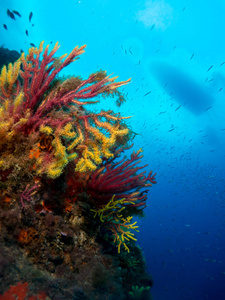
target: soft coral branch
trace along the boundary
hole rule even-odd
[[[91,100],[99,94],[110,93],[122,85],[127,84],[130,80],[118,82],[114,82],[117,77],[110,78],[104,74],[101,79],[98,79],[98,73],[91,74],[88,79],[84,80],[78,79],[76,87],[67,89],[62,86],[54,88],[50,91],[50,86],[58,73],[69,64],[79,58],[78,56],[83,53],[86,45],[80,47],[76,46],[68,56],[64,55],[57,59],[53,57],[59,47],[57,42],[52,51],[48,52],[48,46],[45,48],[42,60],[41,57],[41,53],[43,50],[43,41],[38,48],[31,48],[28,55],[25,57],[24,52],[20,59],[23,71],[20,71],[20,76],[22,79],[22,84],[20,88],[24,96],[24,100],[22,104],[15,115],[11,116],[18,119],[23,118],[25,114],[28,120],[24,123],[17,126],[18,131],[28,134],[36,130],[40,126],[41,120],[45,120],[45,124],[51,125],[49,122],[53,120],[52,115],[53,111],[56,111],[66,107],[70,107],[74,104],[78,107],[88,104],[99,102]],[[65,124],[64,117],[58,118],[57,126],[63,126],[62,122]],[[71,118],[67,118],[67,122],[71,122]],[[11,113],[14,111],[12,106]],[[82,100],[89,99],[86,101]]]
[[[24,109],[34,109],[38,103],[40,99],[48,89],[50,84],[56,76],[62,69],[75,60],[78,56],[84,52],[85,45],[81,47],[76,46],[70,54],[64,61],[60,61],[59,63],[54,65],[55,60],[53,56],[59,48],[58,44],[57,42],[55,46],[52,51],[48,55],[48,45],[45,49],[42,60],[40,60],[40,54],[43,49],[43,41],[40,45],[39,49],[31,48],[29,53],[25,59],[24,53],[20,58],[22,62],[24,71],[20,73],[20,74],[23,79],[24,90],[26,99],[26,102],[24,102]],[[49,66],[52,62],[53,64]]]
[[[36,183],[30,188],[29,189],[30,185],[28,184],[25,189],[22,193],[20,197],[21,197],[21,201],[22,207],[25,207],[24,200],[29,202],[31,200],[31,196],[32,196],[37,193],[37,189],[40,187],[39,183]]]
[[[130,159],[123,159],[115,164],[107,164],[100,169],[96,170],[91,177],[89,181],[87,186],[87,190],[88,194],[92,197],[94,201],[95,207],[99,208],[107,203],[112,197],[112,195],[115,195],[115,200],[125,198],[124,205],[132,207],[144,207],[147,198],[146,193],[148,191],[140,191],[140,189],[146,187],[150,186],[155,183],[155,173],[153,176],[151,170],[147,176],[144,176],[145,172],[136,173],[146,166],[136,166],[140,161],[142,157],[140,154],[141,150],[140,149],[137,153],[133,152]]]

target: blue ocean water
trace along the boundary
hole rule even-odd
[[[225,41],[224,37],[225,21],[225,1],[182,1],[169,0],[165,1],[103,0],[11,1],[1,0],[1,44],[12,50],[27,51],[31,43],[37,46],[43,40],[48,44],[58,42],[61,46],[59,54],[69,53],[76,45],[87,45],[86,51],[79,60],[64,70],[64,74],[78,74],[86,77],[95,70],[107,70],[108,74],[118,75],[120,80],[132,79],[131,83],[123,88],[128,100],[118,109],[110,100],[100,106],[118,111],[125,116],[132,116],[130,123],[136,135],[133,151],[142,147],[144,151],[144,162],[149,164],[149,169],[157,173],[157,184],[151,188],[145,212],[146,217],[138,221],[140,231],[136,236],[145,254],[149,273],[153,275],[154,283],[152,293],[155,300],[180,300],[225,299],[225,246],[224,242],[225,210],[225,140],[225,103]],[[14,20],[9,18],[6,13],[7,9],[18,11],[23,16]],[[29,23],[29,13],[33,12],[32,19]],[[2,25],[7,24],[7,31]]]

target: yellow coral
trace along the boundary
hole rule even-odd
[[[20,106],[22,104],[24,97],[24,93],[22,92],[20,92],[16,97],[14,101],[14,113],[15,113],[19,105]]]
[[[94,162],[98,165],[102,163],[101,154],[101,152],[100,147],[93,142],[89,142],[88,144],[91,149],[92,149],[93,157]]]
[[[78,134],[76,138],[77,139],[74,139],[68,147],[67,150],[68,148],[68,152],[69,151],[76,147],[78,144],[83,142],[84,141],[84,137],[81,129],[79,125],[77,128]]]
[[[55,156],[61,158],[65,156],[66,156],[66,147],[62,145],[62,143],[59,135],[56,135],[54,140],[52,142],[53,147],[54,145],[55,151]]]
[[[52,163],[50,163],[47,167],[47,173],[49,177],[54,178],[58,177],[62,172],[65,167],[69,162],[69,161],[73,160],[77,157],[77,153],[76,152],[72,153],[67,153],[67,147],[63,145],[62,138],[66,138],[71,139],[75,137],[76,133],[72,131],[72,124],[68,123],[65,127],[54,133],[55,138],[53,139],[52,144],[52,145],[54,149],[54,158],[55,158]],[[40,128],[41,133],[52,133],[52,131],[50,127],[49,126],[45,126]]]
[[[74,138],[76,135],[77,134],[73,131],[72,130],[73,127],[71,123],[68,123],[64,128],[60,130],[60,135],[67,138]]]
[[[10,94],[12,90],[14,84],[18,78],[19,75],[21,62],[18,59],[12,66],[12,64],[11,62],[8,66],[8,71],[6,66],[3,66],[0,76],[0,87],[2,91],[2,92],[5,96],[9,97]]]
[[[89,159],[88,158],[84,158],[82,157],[77,164],[75,170],[77,172],[83,172],[92,171],[96,169],[96,165]]]
[[[98,128],[90,127],[88,128],[91,133],[92,133],[96,140],[100,142],[101,146],[101,151],[103,156],[107,158],[111,158],[114,156],[113,153],[110,152],[110,148],[115,145],[117,136],[122,136],[127,135],[129,131],[128,129],[124,129],[120,130],[114,127],[110,124],[105,122],[96,122],[97,124],[103,128],[105,128],[110,132],[111,136],[109,137],[108,137],[101,132]]]
[[[41,133],[45,133],[45,134],[49,135],[53,133],[53,129],[49,126],[45,126],[41,125],[39,130],[40,130]]]
[[[61,173],[63,169],[67,164],[68,162],[66,150],[66,147],[62,145],[60,137],[59,138],[58,134],[52,142],[53,147],[55,148],[55,152],[54,153],[55,159],[51,164],[47,166],[47,173],[49,177],[54,178],[58,177]]]
[[[115,126],[107,122],[100,122],[95,117],[94,121],[97,127],[89,126],[85,129],[92,135],[89,139],[85,139],[81,128],[79,124],[78,124],[76,129],[78,133],[78,135],[75,131],[72,123],[69,123],[63,128],[58,131],[58,138],[54,139],[52,144],[56,150],[54,156],[56,157],[60,155],[65,158],[67,152],[76,149],[82,153],[77,162],[75,170],[77,172],[81,172],[92,171],[96,170],[97,166],[102,163],[102,157],[109,158],[113,158],[114,156],[110,149],[116,144],[116,140],[118,136],[123,136],[128,134],[129,129],[119,129],[119,125]],[[63,146],[61,142],[61,137],[69,141],[66,146]],[[47,129],[41,127],[40,131],[45,133]],[[108,135],[101,132],[101,130],[108,130]]]
[[[61,175],[62,172],[64,167],[65,167],[68,162],[68,159],[66,158],[62,158],[62,159],[55,162],[49,165],[47,170],[48,174],[49,177],[51,178],[55,178]]]
[[[13,66],[11,63],[10,63],[8,67],[8,83],[11,85],[13,85],[16,81],[18,77],[20,69],[21,62],[19,61],[17,62],[15,62]]]
[[[135,226],[137,222],[132,223],[131,225],[132,216],[129,216],[125,218],[121,213],[124,209],[125,211],[125,206],[123,206],[125,198],[117,200],[113,200],[115,199],[115,194],[110,201],[100,209],[96,210],[90,210],[95,213],[94,217],[99,216],[101,222],[102,222],[106,224],[105,226],[112,231],[115,237],[113,242],[117,242],[118,252],[119,254],[121,249],[121,245],[123,245],[125,250],[129,252],[130,251],[128,245],[127,247],[126,241],[132,240],[136,241],[136,238],[134,237],[134,233],[130,232],[130,229],[137,231],[138,226]],[[130,202],[130,204],[135,204],[132,202]],[[126,203],[127,205],[127,200]]]
[[[80,172],[92,171],[96,169],[98,167],[91,161],[97,161],[98,159],[98,157],[95,158],[95,155],[97,155],[97,152],[94,153],[94,152],[89,151],[87,147],[86,146],[83,152],[83,157],[81,158],[80,159],[77,164],[76,167],[75,171]]]
[[[1,71],[0,80],[0,87],[3,87],[7,81],[7,69],[5,65],[4,65]]]
[[[135,241],[138,239],[134,238],[134,234],[129,231],[128,229],[132,229],[138,232],[137,228],[139,227],[134,225],[136,225],[137,222],[132,223],[134,224],[127,224],[130,223],[133,217],[130,216],[126,218],[124,218],[120,215],[119,217],[118,215],[118,220],[123,221],[122,225],[121,223],[118,230],[119,232],[117,236],[115,236],[114,241],[115,243],[117,240],[118,244],[118,253],[120,253],[121,245],[123,245],[125,249],[125,250],[129,252],[129,247],[126,245],[125,240],[128,241],[131,239]]]

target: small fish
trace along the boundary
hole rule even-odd
[[[129,52],[133,55],[133,54],[129,48]]]
[[[20,51],[22,54],[24,52],[21,48]]]
[[[174,130],[176,128],[173,128],[168,131],[169,132],[170,132]]]
[[[3,24],[3,26],[7,31],[8,29],[6,24]]]
[[[181,108],[181,104],[180,106],[179,106],[174,110],[176,111]]]
[[[15,17],[13,13],[8,9],[7,11],[7,15],[12,19],[15,20]]]
[[[25,32],[28,37],[28,30],[25,31]]]
[[[31,23],[31,21],[33,14],[34,13],[30,12],[29,16],[29,20]]]
[[[190,59],[191,61],[194,56],[194,53],[193,53]]]
[[[205,112],[212,108],[212,106],[211,106],[207,108],[206,107]]]
[[[151,91],[150,91],[146,93],[143,97],[144,97],[151,93]]]
[[[36,47],[34,43],[30,43],[30,44],[32,47]]]
[[[155,24],[153,24],[150,30],[152,30],[155,26]]]
[[[225,64],[225,62],[222,63],[218,66],[223,66],[221,65]]]
[[[207,72],[212,69],[213,65],[212,65],[208,68]]]
[[[140,135],[141,137],[142,134],[137,133],[131,130],[131,132],[135,135]]]
[[[125,53],[127,56],[127,50],[125,48]]]
[[[20,13],[17,11],[13,10],[13,13],[20,17],[21,17]]]
[[[217,91],[219,92],[224,88],[221,88]]]
[[[162,111],[157,115],[160,115],[166,113],[166,111]]]

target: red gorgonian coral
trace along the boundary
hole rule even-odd
[[[147,166],[136,166],[140,162],[143,155],[139,154],[143,151],[141,150],[132,153],[130,159],[123,158],[123,159],[116,163],[110,163],[103,166],[99,169],[94,172],[91,177],[87,185],[87,193],[91,196],[94,201],[95,208],[97,209],[106,204],[112,199],[113,195],[115,195],[115,201],[119,199],[126,198],[123,202],[127,207],[134,207],[142,209],[146,206],[147,194],[146,196],[147,190],[141,192],[140,189],[150,186],[156,183],[155,178],[156,174],[152,175],[152,171],[149,172],[148,176],[145,176],[146,171],[140,173],[136,173]]]

